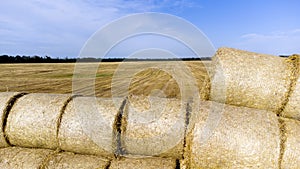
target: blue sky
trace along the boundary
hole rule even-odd
[[[258,52],[277,55],[282,54],[287,54],[300,53],[300,19],[299,14],[300,0],[294,0],[194,0],[126,0],[54,0],[50,1],[42,0],[28,0],[24,1],[18,0],[2,0],[0,7],[0,54],[18,55],[38,55],[42,56],[49,55],[55,57],[74,57],[78,56],[81,49],[90,36],[105,25],[116,19],[130,14],[144,12],[158,12],[171,14],[182,18],[190,22],[196,26],[209,38],[213,45],[217,48],[225,46]],[[128,54],[124,51],[119,51],[120,54]]]

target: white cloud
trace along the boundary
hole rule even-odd
[[[273,32],[266,34],[262,34],[254,33],[242,35],[239,40],[234,46],[235,47],[247,50],[258,52],[271,54],[278,55],[284,55],[289,54],[300,53],[300,29],[293,29],[295,30],[283,31],[279,31]]]
[[[102,1],[92,0],[55,0],[51,1],[41,0],[29,0],[25,1],[13,0],[1,2],[0,9],[0,28],[1,50],[0,52],[12,54],[42,54],[47,53],[54,56],[76,56],[87,39],[96,31],[107,23],[122,16],[132,13],[139,12],[158,11],[164,8],[179,8],[184,6],[189,7],[192,3],[188,0],[160,0],[149,0],[145,1],[135,0],[106,0]],[[44,51],[47,47],[48,51]]]

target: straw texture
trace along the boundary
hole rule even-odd
[[[300,55],[294,55],[289,58],[295,59],[294,60],[294,65],[295,69],[291,78],[294,82],[292,85],[292,89],[290,95],[289,100],[286,105],[284,111],[282,112],[282,116],[292,118],[299,120],[300,120],[300,81]]]
[[[216,105],[221,107],[223,105],[210,102],[203,103],[198,117],[198,121],[195,125],[192,133],[191,139],[187,139],[189,145],[191,150],[184,157],[190,157],[190,162],[191,168],[256,168],[278,168],[278,162],[280,151],[280,134],[278,121],[277,117],[274,113],[262,110],[239,107],[224,105],[223,109],[215,108]],[[215,120],[210,122],[214,123],[218,123],[215,128],[209,128],[212,124],[208,124],[210,113],[215,113],[216,110],[221,110],[220,114],[220,121],[216,115]]]
[[[17,100],[10,113],[7,122],[6,133],[12,145],[24,147],[46,148],[53,149],[58,148],[57,133],[57,126],[59,122],[61,111],[65,103],[70,96],[69,95],[47,94],[29,94],[24,96]]]
[[[186,106],[185,102],[181,103],[180,100],[155,97],[141,97],[136,96],[129,99],[128,108],[128,116],[127,120],[126,129],[124,133],[122,138],[124,142],[124,148],[126,153],[133,155],[155,156],[166,157],[171,157],[178,158],[182,157],[183,149],[183,145],[185,128]]]
[[[4,135],[3,131],[5,126],[3,126],[6,117],[8,112],[5,112],[7,107],[9,103],[9,100],[19,93],[15,92],[4,92],[6,93],[2,92],[4,93],[0,93],[0,121],[1,119],[0,128],[0,148],[3,148],[9,146],[4,137]]]
[[[176,161],[172,159],[166,158],[121,158],[123,159],[119,159],[113,160],[109,168],[110,169],[175,169],[176,167]]]
[[[42,164],[44,159],[53,152],[53,151],[45,149],[33,149],[14,147],[10,147],[6,148],[0,149],[0,168],[3,169],[39,169],[39,168]]]
[[[84,154],[99,155],[111,158],[114,156],[113,137],[113,125],[115,117],[118,112],[118,103],[115,104],[111,99],[88,97],[76,97],[69,103],[62,118],[58,138],[59,136],[60,148],[67,151]]]
[[[99,157],[93,156],[81,155],[67,152],[63,152],[55,155],[50,158],[47,164],[45,164],[45,169],[105,169],[107,165],[108,167],[109,161],[107,160]]]
[[[228,104],[268,110],[276,112],[280,111],[284,105],[291,85],[291,76],[293,67],[293,63],[288,59],[270,55],[260,54],[229,48],[220,48],[216,53],[212,61],[212,70],[210,100]]]
[[[284,145],[284,151],[281,168],[285,169],[286,168],[292,169],[296,169],[300,168],[300,123],[299,121],[291,119],[281,118],[284,120],[285,126],[285,133],[286,141]]]
[[[289,99],[289,101],[286,106],[282,114],[284,117],[288,117],[293,118],[299,120],[300,120],[300,89],[300,79],[298,79],[297,84],[294,91]]]

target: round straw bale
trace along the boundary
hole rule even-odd
[[[114,157],[113,138],[113,126],[116,114],[118,113],[119,105],[114,104],[113,100],[109,99],[102,98],[88,97],[76,97],[70,102],[66,108],[65,112],[62,117],[61,124],[58,135],[61,149],[67,151],[83,154],[98,155],[104,156],[110,158]]]
[[[203,101],[209,100],[210,96],[210,87],[211,89],[210,77],[208,76],[206,77],[205,78],[201,87],[200,94],[200,99]]]
[[[282,168],[296,169],[300,168],[300,123],[299,121],[291,119],[281,118],[284,120],[285,130],[284,129],[286,140],[284,144],[284,149],[282,163],[281,169]]]
[[[278,162],[280,151],[280,136],[279,123],[277,117],[274,113],[262,110],[224,105],[223,104],[223,109],[219,109],[220,120],[210,121],[213,123],[217,123],[216,127],[209,131],[209,128],[205,127],[213,124],[208,124],[208,120],[209,114],[216,110],[215,106],[222,106],[221,104],[216,104],[212,102],[206,102],[201,104],[200,112],[198,115],[193,132],[189,135],[190,139],[187,139],[187,143],[190,147],[190,151],[185,153],[185,159],[190,158],[190,164],[191,168],[271,168],[278,168]],[[206,140],[204,138],[209,135]]]
[[[288,101],[283,112],[282,111],[282,116],[292,118],[299,120],[300,120],[300,81],[300,55],[294,55],[289,58],[294,59],[295,71],[291,77],[291,79],[295,82],[292,84],[292,88],[290,96]]]
[[[175,169],[176,167],[176,160],[168,158],[123,158],[119,159],[116,159],[112,161],[110,166],[109,169],[151,169]]]
[[[0,168],[3,169],[39,169],[39,168],[42,164],[44,159],[53,152],[52,150],[44,149],[34,149],[15,147],[8,147],[6,148],[0,149]]]
[[[89,155],[81,155],[68,152],[62,152],[64,153],[59,153],[51,157],[47,163],[45,164],[45,168],[48,169],[104,169],[109,165],[109,161],[100,157],[93,156]]]
[[[300,120],[300,88],[300,77],[297,82],[297,84],[294,91],[289,99],[289,101],[285,107],[284,111],[282,112],[282,116],[284,117],[293,118],[299,120]]]
[[[4,93],[0,93],[0,125],[0,148],[3,148],[8,146],[8,144],[5,139],[4,137],[4,133],[3,133],[5,125],[3,127],[4,121],[8,120],[6,119],[9,112],[6,112],[9,105],[8,105],[11,99],[19,93],[15,92],[2,92]]]
[[[292,72],[293,63],[288,59],[270,55],[260,54],[234,49],[227,48],[220,48],[216,53],[212,60],[213,70],[211,82],[210,100],[228,104],[268,110],[270,111],[279,112],[287,98],[287,96],[291,82],[290,76]]]
[[[153,156],[168,157],[181,158],[183,153],[184,136],[185,132],[186,108],[186,103],[179,101],[181,100],[173,99],[154,97],[140,97],[136,96],[129,99],[128,108],[128,113],[127,122],[124,126],[126,131],[122,134],[123,148],[125,149],[125,153],[133,155]]]
[[[46,94],[29,94],[17,100],[10,113],[7,122],[6,133],[12,145],[24,147],[45,148],[54,149],[58,148],[57,133],[57,128],[60,119],[61,111],[66,102],[69,99],[70,95]]]

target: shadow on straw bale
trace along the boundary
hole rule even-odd
[[[8,106],[10,99],[11,99],[19,93],[11,92],[3,92],[5,93],[0,93],[0,124],[0,148],[8,147],[9,146],[5,139],[5,136],[3,132],[5,126],[2,125],[4,125],[4,121],[6,121],[7,115],[8,112],[5,112]]]
[[[282,112],[282,116],[292,118],[299,120],[300,120],[300,80],[300,55],[294,55],[289,58],[294,59],[294,63],[295,69],[292,76],[290,77],[294,82],[291,87],[292,87],[290,95],[289,100],[286,105],[284,111]]]

